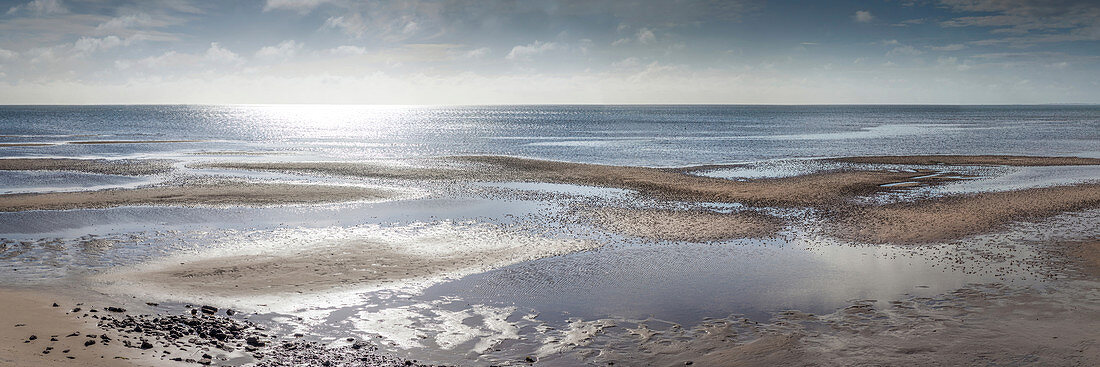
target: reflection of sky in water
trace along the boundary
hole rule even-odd
[[[1012,167],[1008,173],[977,179],[953,183],[934,189],[939,192],[951,194],[980,192],[987,191],[1007,191],[1031,188],[1075,184],[1079,183],[1100,181],[1100,166],[1063,166],[1059,167]]]
[[[569,317],[597,318],[610,316],[633,318],[649,317],[690,324],[705,316],[724,317],[730,314],[741,314],[765,321],[772,312],[789,309],[826,314],[854,299],[893,299],[906,294],[932,295],[958,288],[968,283],[998,280],[996,273],[968,274],[960,269],[947,267],[941,257],[945,250],[931,247],[917,251],[892,247],[858,247],[835,244],[812,244],[802,240],[786,243],[782,240],[740,241],[733,244],[678,244],[614,247],[515,265],[427,289],[428,297],[454,296],[470,302],[517,305],[542,311],[544,320],[559,320]],[[1007,278],[1026,279],[1025,274],[1010,274]]]

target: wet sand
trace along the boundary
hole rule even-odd
[[[113,189],[92,191],[19,194],[0,195],[0,212],[35,210],[89,209],[141,205],[216,206],[235,205],[249,205],[254,206],[292,204],[310,204],[391,199],[398,198],[402,194],[399,190],[348,186],[281,184],[224,181],[211,183],[199,183],[131,189]]]
[[[824,159],[829,161],[849,163],[868,164],[930,165],[976,165],[999,166],[1055,166],[1078,165],[1100,165],[1100,159],[1096,158],[1018,156],[1004,155],[913,155],[911,156],[862,156]]]
[[[127,348],[117,343],[104,345],[101,339],[86,336],[103,334],[103,330],[96,327],[95,320],[80,319],[70,312],[76,306],[77,302],[67,297],[35,290],[0,289],[0,343],[0,366],[134,366],[177,365],[169,361],[163,361],[139,349]],[[85,345],[89,340],[94,340],[95,344]],[[56,302],[59,307],[51,307]],[[28,340],[33,335],[36,339]],[[71,336],[74,332],[80,335]]]
[[[924,243],[956,240],[972,235],[997,230],[1014,221],[1040,218],[1065,212],[1100,207],[1100,184],[1081,184],[1081,185],[1040,188],[1003,192],[994,192],[930,199],[877,206],[850,206],[836,211],[831,219],[835,221],[831,226],[836,236],[873,243]]]
[[[568,239],[552,239],[516,233],[490,225],[456,225],[440,223],[387,228],[377,226],[359,227],[329,239],[320,233],[290,234],[255,246],[243,241],[236,249],[201,254],[187,255],[149,264],[138,269],[128,269],[99,277],[103,280],[121,285],[124,290],[132,283],[131,291],[156,293],[169,297],[212,297],[222,299],[238,299],[242,297],[321,292],[347,288],[362,289],[413,281],[437,281],[440,277],[463,275],[487,270],[519,262],[591,249],[599,246],[597,242]]]
[[[739,212],[726,214],[703,211],[683,211],[647,209],[604,208],[595,210],[589,213],[599,225],[614,232],[626,235],[662,241],[706,242],[740,238],[754,238],[772,236],[782,227],[783,221],[777,218],[752,212]]]
[[[962,365],[1090,365],[1100,359],[1099,339],[1092,327],[1100,317],[1095,281],[1081,281],[1055,290],[1016,290],[995,286],[970,286],[933,298],[907,298],[879,305],[870,300],[858,301],[833,313],[816,315],[795,311],[780,312],[769,323],[757,323],[734,317],[708,320],[696,327],[684,328],[674,325],[657,330],[647,324],[662,324],[653,320],[640,322],[640,326],[597,330],[595,342],[573,348],[566,352],[590,356],[598,364],[665,366],[743,366]]]
[[[459,160],[486,164],[499,169],[504,176],[512,179],[631,189],[663,199],[706,202],[728,202],[762,206],[810,206],[836,204],[843,202],[851,197],[889,190],[884,184],[910,181],[925,184],[932,184],[954,180],[940,176],[926,177],[931,171],[902,172],[884,171],[832,171],[792,177],[743,181],[697,176],[681,173],[674,169],[666,169],[572,163],[499,156],[479,156],[475,157],[460,157]]]
[[[89,173],[121,175],[148,175],[164,173],[172,170],[172,161],[147,159],[143,160],[74,159],[57,158],[9,158],[0,160],[0,170],[36,170],[59,171],[73,171]]]
[[[835,204],[853,197],[892,189],[880,185],[909,181],[925,185],[947,182],[954,179],[938,176],[926,177],[931,171],[900,172],[886,171],[835,171],[785,178],[736,181],[685,174],[669,169],[572,163],[500,156],[469,156],[451,158],[451,160],[475,165],[462,168],[431,168],[386,166],[373,164],[329,162],[273,163],[211,163],[191,165],[195,168],[244,169],[417,180],[457,179],[479,181],[519,181],[559,183],[627,189],[670,200],[718,202],[733,202],[764,206],[809,206]]]

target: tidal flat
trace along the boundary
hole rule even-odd
[[[861,157],[759,162],[761,168],[797,164],[799,174],[770,177],[712,177],[723,170],[745,171],[745,164],[666,167],[613,166],[502,156],[454,156],[402,161],[234,161],[235,157],[200,158],[184,163],[155,160],[7,159],[0,167],[10,171],[76,171],[85,174],[154,176],[140,185],[87,191],[69,190],[0,195],[4,236],[0,243],[0,270],[6,274],[3,302],[8,312],[3,327],[4,363],[74,365],[278,365],[299,363],[355,365],[441,364],[446,365],[793,365],[1013,363],[1024,360],[1055,365],[1100,363],[1094,330],[1100,317],[1095,239],[1100,235],[1100,189],[1095,161],[1064,157],[927,156]],[[1018,187],[981,186],[1035,167],[1076,169],[1073,174]]]

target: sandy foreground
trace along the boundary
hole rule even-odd
[[[0,317],[0,366],[132,366],[175,365],[170,361],[164,361],[140,349],[128,348],[119,343],[104,344],[98,336],[104,331],[97,327],[94,319],[79,319],[71,311],[80,303],[63,295],[35,290],[22,290],[0,289],[0,301],[3,305]],[[90,345],[84,345],[90,341],[95,341]],[[90,339],[89,335],[97,336]]]
[[[169,186],[160,186],[130,189],[111,189],[92,191],[17,194],[0,195],[0,211],[90,209],[140,205],[220,206],[229,205],[252,205],[309,204],[391,199],[399,197],[404,193],[395,189],[349,186],[261,183],[234,181],[223,181],[211,183],[193,183]]]

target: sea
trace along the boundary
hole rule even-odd
[[[493,154],[578,162],[647,166],[677,166],[743,162],[787,158],[898,154],[1004,154],[1100,157],[1100,105],[983,106],[855,105],[800,106],[662,105],[428,106],[235,105],[225,106],[175,105],[142,106],[0,106],[0,143],[48,143],[57,145],[29,147],[3,147],[3,157],[159,157],[206,151],[261,151],[292,152],[300,157],[342,160],[403,159],[454,155]],[[77,145],[61,143],[86,140],[198,140],[192,143],[105,145]]]

